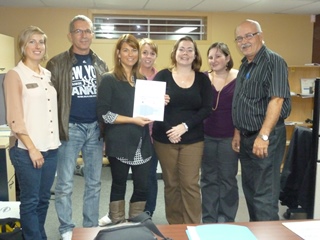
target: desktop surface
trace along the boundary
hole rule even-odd
[[[226,223],[229,224],[233,224],[248,227],[258,240],[275,240],[279,239],[284,240],[299,240],[303,239],[281,224],[284,222],[297,222],[297,220],[289,220],[287,221],[272,221],[250,222],[244,222]],[[189,240],[186,232],[187,226],[195,226],[200,224],[178,224],[174,225],[157,225],[158,228],[162,233],[165,237],[169,237],[173,240]],[[72,240],[93,240],[99,231],[104,228],[98,227],[94,228],[74,228]]]

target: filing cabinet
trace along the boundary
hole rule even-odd
[[[9,155],[10,137],[0,137],[0,201],[16,201],[15,174],[14,168],[10,160]]]

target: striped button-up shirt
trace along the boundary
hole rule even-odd
[[[262,46],[252,62],[248,63],[247,59],[243,58],[242,63],[237,76],[236,86],[233,101],[233,107],[232,112],[233,122],[236,128],[240,130],[255,131],[260,130],[264,121],[269,101],[271,100],[271,97],[279,97],[284,99],[280,115],[281,120],[287,118],[290,113],[291,108],[290,87],[289,89],[287,64],[282,57],[268,49],[266,46]]]

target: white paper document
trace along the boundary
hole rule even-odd
[[[314,94],[315,80],[317,79],[313,78],[301,78],[301,96],[308,95],[312,95]]]
[[[20,202],[18,201],[0,201],[0,219],[9,218],[16,218],[20,219],[20,209],[19,211]]]
[[[142,117],[146,117],[154,121],[163,121],[165,104],[164,100],[166,87],[166,83],[158,81],[144,80],[137,79],[135,87],[134,107],[133,112],[133,117],[141,116]]]
[[[283,222],[282,224],[286,227],[305,240],[316,240],[320,239],[320,231],[319,233],[320,225],[320,220],[318,221],[313,221],[293,222]]]

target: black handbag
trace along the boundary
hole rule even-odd
[[[135,217],[127,220],[129,222],[114,225],[101,230],[98,233],[94,240],[157,240],[156,234],[158,236],[163,240],[174,240],[163,236],[163,235],[152,221],[150,216],[145,211],[139,215]]]
[[[0,240],[23,240],[22,230],[21,228],[20,219],[14,218],[3,218],[5,219],[0,219]]]

